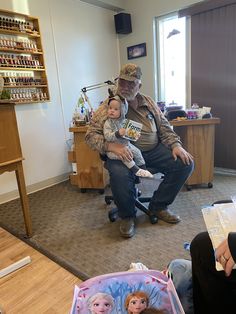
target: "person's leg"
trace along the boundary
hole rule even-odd
[[[164,178],[158,188],[154,193],[151,201],[148,207],[153,211],[158,211],[167,209],[168,205],[172,203],[185,182],[192,172],[194,166],[192,162],[190,165],[185,165],[179,158],[175,161],[172,155],[172,151],[162,144],[160,144],[152,150],[147,152],[143,152],[143,156],[145,160],[147,168],[155,169],[155,173],[160,172],[164,174]]]
[[[129,162],[123,161],[122,161],[131,172],[133,172],[136,176],[140,177],[153,178],[153,176],[148,170],[141,168],[135,164],[135,163],[133,160]]]
[[[133,144],[129,143],[129,147],[133,155],[133,159],[135,163],[135,166],[131,169],[135,174],[136,176],[149,178],[153,178],[153,176],[146,168],[145,161],[140,150],[136,147]]]
[[[133,154],[134,158],[134,160],[128,161],[122,161],[126,167],[132,171],[135,175],[141,177],[152,178],[153,176],[146,168],[145,162],[142,156],[140,150],[133,145],[132,146],[133,149],[131,150]],[[113,160],[119,160],[118,156],[115,154],[111,152],[107,152],[107,157]],[[135,162],[135,157],[137,156],[137,152],[139,156],[141,155],[141,157],[138,159],[141,163],[138,165]],[[139,167],[140,164],[141,167]]]
[[[129,147],[133,155],[133,159],[138,166],[140,166],[145,165],[145,161],[140,150],[135,146],[133,144],[129,143]]]
[[[192,260],[192,269],[193,291],[193,301],[195,314],[207,314],[209,313],[220,314],[224,313],[231,314],[235,313],[236,309],[236,272],[234,269],[230,276],[226,278],[224,271],[217,271],[215,267],[215,261],[214,252],[211,241],[207,232],[202,232],[194,238],[191,244],[190,249]]]
[[[127,237],[132,237],[135,232],[134,220],[136,212],[135,209],[135,200],[136,196],[135,181],[135,176],[120,160],[115,160],[107,159],[105,165],[105,166],[109,172],[110,178],[110,182],[112,193],[114,198],[114,202],[118,209],[118,214],[122,221],[120,227],[120,231],[122,236]]]
[[[190,314],[194,313],[193,304],[192,278],[192,269],[191,262],[190,260],[180,259],[176,259],[172,261],[171,261],[168,267],[168,270],[171,275],[173,282],[181,303],[183,307],[186,314]]]
[[[135,217],[135,197],[136,193],[135,188],[135,176],[121,161],[115,160],[107,159],[106,163],[106,167],[109,172],[110,178],[110,182],[111,188],[115,203],[118,209],[120,218],[125,219],[123,218]]]

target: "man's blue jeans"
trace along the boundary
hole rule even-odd
[[[149,152],[141,152],[145,160],[147,168],[151,170],[152,173],[162,173],[164,177],[157,190],[154,191],[149,207],[151,210],[156,211],[166,209],[173,201],[187,179],[192,172],[194,166],[192,162],[190,165],[185,165],[179,158],[175,161],[172,155],[172,151],[161,143]],[[118,213],[121,218],[135,217],[135,176],[120,160],[112,160],[108,158],[105,165],[109,172],[110,176],[110,183],[115,203],[118,209]]]

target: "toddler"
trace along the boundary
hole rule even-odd
[[[125,133],[125,129],[123,128],[123,124],[126,114],[128,110],[128,105],[126,100],[122,100],[118,95],[109,99],[108,106],[108,114],[107,112],[108,117],[104,125],[103,131],[105,139],[110,142],[118,142],[127,145],[131,151],[133,155],[133,160],[129,161],[122,161],[136,176],[143,177],[151,178],[154,176],[146,169],[145,162],[140,150],[132,144],[128,140],[124,138]],[[108,158],[113,159],[119,159],[117,155],[111,152],[107,152]]]

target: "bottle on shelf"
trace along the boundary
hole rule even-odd
[[[8,98],[12,99],[16,102],[24,103],[49,101],[49,95],[46,74],[44,67],[44,61],[41,44],[41,40],[39,30],[38,19],[27,15],[18,14],[12,11],[12,14],[8,11],[0,10],[0,75],[4,84],[4,92]]]

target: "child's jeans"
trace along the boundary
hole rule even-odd
[[[182,305],[186,314],[194,314],[193,303],[192,278],[192,268],[191,261],[183,259],[176,259],[172,261],[171,262],[168,267],[168,270],[172,277],[173,282]]]

